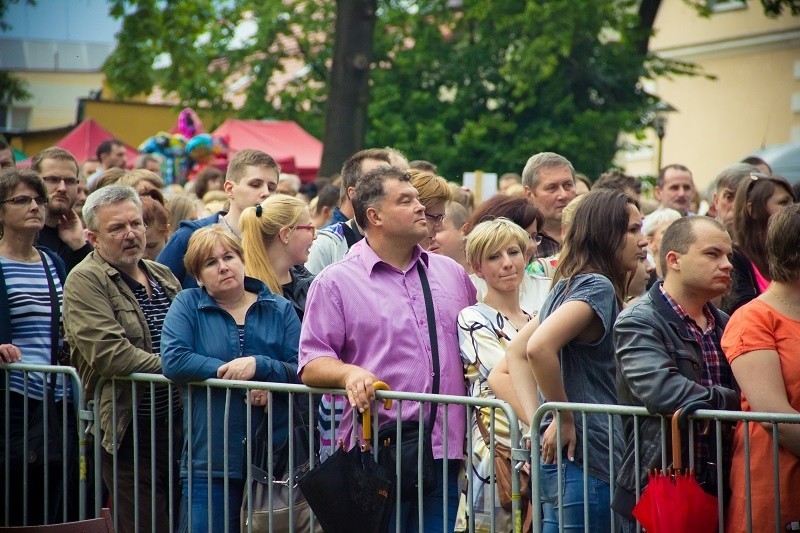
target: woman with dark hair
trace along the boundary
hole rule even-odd
[[[527,231],[533,240],[533,245],[541,244],[541,235],[536,231],[544,225],[544,219],[541,213],[530,201],[522,197],[497,194],[479,205],[468,220],[464,229],[465,236],[469,234],[475,226],[482,222],[502,217],[510,220]],[[529,247],[526,259],[529,263],[536,247]]]
[[[771,279],[767,262],[765,245],[768,223],[771,216],[796,201],[790,184],[781,176],[769,176],[752,172],[749,179],[742,180],[737,189],[733,210],[734,234],[734,250],[731,262],[733,266],[731,290],[723,297],[720,308],[730,314],[765,291],[769,286]]]
[[[537,247],[541,242],[542,237],[538,230],[544,225],[544,218],[540,211],[526,198],[497,194],[481,204],[475,211],[464,226],[463,231],[466,236],[480,223],[500,218],[506,218],[522,228],[529,236],[529,243],[525,255],[525,261],[527,266]],[[538,276],[527,274],[523,278],[519,293],[521,307],[536,317],[549,289],[549,280]],[[476,287],[478,300],[482,302],[487,292],[486,281],[471,273],[470,278]]]
[[[65,268],[61,259],[47,248],[35,246],[37,235],[44,225],[48,193],[42,178],[32,170],[10,167],[0,173],[0,363],[22,363],[40,365],[59,365],[64,356],[61,312]],[[60,521],[62,498],[72,498],[61,475],[63,463],[75,459],[70,443],[68,456],[62,461],[62,428],[56,426],[63,416],[68,425],[63,434],[68,436],[74,429],[74,419],[67,416],[70,394],[67,380],[52,373],[8,371],[0,374],[0,418],[9,423],[10,435],[0,437],[0,470],[8,473],[9,490],[4,503],[0,499],[0,524],[17,525],[36,525]],[[48,455],[44,456],[42,441],[37,444],[34,435],[38,433],[42,437],[44,412],[49,413]],[[46,509],[41,495],[49,492],[50,498]],[[23,513],[23,501],[27,494],[27,517]],[[7,453],[10,464],[5,464]]]
[[[224,173],[216,167],[206,167],[200,171],[194,181],[194,185],[192,191],[197,197],[201,202],[208,191],[222,191],[225,177]]]
[[[613,324],[624,303],[629,277],[644,256],[646,243],[641,232],[642,218],[634,199],[619,191],[599,190],[587,193],[576,209],[573,221],[568,231],[553,281],[553,287],[542,307],[539,317],[524,327],[508,348],[507,361],[516,396],[525,416],[524,421],[530,423],[541,401],[616,404],[614,351],[612,335]],[[610,460],[618,461],[622,443],[622,424],[616,421],[611,438],[607,415],[588,415],[583,419],[565,411],[560,413],[560,426],[552,413],[547,415],[539,429],[542,435],[541,476],[545,532],[559,531],[559,502],[565,527],[583,529],[584,469],[588,470],[589,514],[592,519],[591,530],[608,531],[610,526]],[[585,450],[580,444],[585,431],[588,445]],[[563,448],[557,446],[559,434]]]

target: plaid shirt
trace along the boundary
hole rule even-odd
[[[536,248],[531,259],[544,258],[557,255],[561,250],[562,246],[555,240],[544,233],[540,232],[542,236],[542,241]]]
[[[720,340],[716,332],[716,322],[708,304],[703,307],[703,312],[708,324],[704,330],[684,311],[680,305],[667,294],[662,285],[659,291],[675,312],[685,323],[688,331],[701,348],[701,355],[703,363],[700,384],[707,387],[718,385],[731,389],[735,389],[732,371],[720,347]],[[716,465],[714,425],[711,425],[708,435],[701,435],[695,430],[695,467],[698,472],[702,471],[708,464]],[[723,461],[726,472],[730,462],[732,447],[732,428],[728,425],[722,424]]]

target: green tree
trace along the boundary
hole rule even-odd
[[[126,97],[149,92],[155,85],[179,97],[183,105],[203,105],[222,112],[230,110],[229,89],[245,76],[246,101],[239,113],[241,117],[295,119],[316,136],[324,136],[323,175],[337,170],[345,156],[363,146],[394,146],[413,158],[425,158],[439,164],[441,173],[451,179],[470,169],[518,170],[530,154],[549,149],[564,154],[582,171],[594,176],[611,164],[621,132],[641,132],[657,99],[643,90],[641,80],[659,76],[700,74],[693,65],[659,58],[648,51],[648,43],[661,0],[337,0],[228,1],[198,0],[110,0],[112,15],[124,19],[118,45],[104,69],[115,95]],[[799,0],[762,0],[766,14],[775,16],[787,7],[794,15],[800,11]],[[374,34],[357,13],[368,14],[369,6],[377,6]],[[245,20],[255,29],[244,40],[239,34]],[[367,91],[362,58],[370,59],[369,86]],[[151,69],[156,59],[170,58],[168,67]],[[704,15],[705,1],[689,0]],[[300,59],[307,66],[292,69],[292,59]],[[277,87],[269,81],[281,79]]]
[[[23,101],[28,100],[31,96],[28,90],[26,82],[6,71],[0,71],[0,104],[10,104],[16,101]],[[9,5],[18,3],[19,0],[0,0],[0,32],[8,31],[10,28],[4,17]],[[26,4],[32,5],[35,4],[34,0],[26,0]]]

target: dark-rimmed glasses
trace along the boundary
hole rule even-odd
[[[4,204],[9,203],[14,206],[19,207],[25,207],[29,205],[33,200],[40,207],[48,204],[49,200],[42,196],[30,197],[32,196],[17,196],[1,201],[0,205]]]
[[[534,232],[529,234],[529,236],[532,242],[537,246],[541,244],[543,240],[543,234],[539,232]]]
[[[431,215],[427,213],[425,213],[425,215],[426,219],[430,221],[434,226],[437,226],[442,224],[446,214],[438,215]]]

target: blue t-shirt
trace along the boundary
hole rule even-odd
[[[574,340],[565,345],[559,354],[563,384],[569,401],[573,403],[617,404],[615,381],[615,361],[613,339],[613,325],[619,312],[615,291],[611,281],[601,274],[582,274],[556,283],[543,304],[540,315],[541,323],[560,306],[567,301],[582,301],[589,305],[600,320],[603,330],[602,336],[594,342],[582,343]],[[588,445],[588,466],[590,474],[606,482],[610,481],[608,434],[608,415],[587,415]],[[614,447],[615,471],[619,463],[623,443],[622,422],[616,415],[613,419],[614,431]],[[574,416],[577,439],[575,459],[578,464],[585,464],[582,447],[583,422],[581,414],[576,412]],[[548,413],[540,429],[542,434],[553,418]]]

